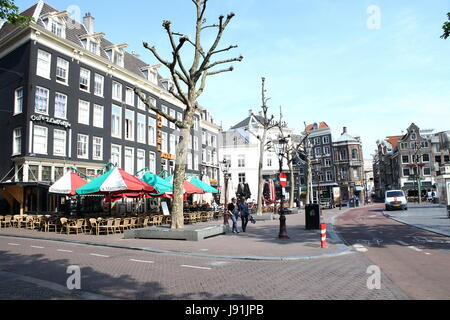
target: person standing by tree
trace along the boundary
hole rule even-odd
[[[242,231],[245,232],[248,224],[249,218],[249,208],[247,203],[245,197],[242,197],[239,206],[239,210],[242,222]]]

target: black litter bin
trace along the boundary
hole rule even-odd
[[[305,206],[305,224],[306,230],[320,230],[320,218],[321,214],[320,209],[321,211],[319,204],[311,204]]]

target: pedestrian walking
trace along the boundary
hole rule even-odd
[[[231,203],[228,206],[228,210],[230,214],[231,218],[233,222],[233,233],[239,233],[238,230],[237,222],[239,215],[239,209],[236,198],[233,198]]]
[[[242,231],[245,232],[248,224],[249,218],[249,208],[245,198],[246,197],[242,197],[238,207],[239,207],[239,210],[242,222]]]

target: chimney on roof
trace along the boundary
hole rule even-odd
[[[91,15],[88,11],[84,17],[83,19],[83,23],[87,30],[88,34],[94,34],[95,26],[95,18],[91,16]]]
[[[347,132],[347,127],[344,127],[343,130],[343,134],[346,134]]]
[[[253,112],[253,110],[251,109],[249,109],[249,116],[251,116]]]

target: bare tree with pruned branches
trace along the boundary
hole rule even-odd
[[[217,55],[235,49],[237,45],[231,45],[222,49],[217,48],[227,27],[235,15],[231,13],[226,16],[220,15],[217,23],[208,25],[205,15],[208,0],[192,0],[196,9],[195,39],[190,39],[188,35],[172,31],[171,21],[163,20],[163,27],[167,33],[172,50],[172,57],[168,60],[161,57],[156,48],[145,42],[144,47],[150,51],[159,62],[169,70],[175,87],[170,89],[170,93],[185,106],[182,120],[177,119],[164,112],[151,103],[151,99],[146,97],[144,93],[137,86],[134,90],[147,107],[176,125],[180,132],[180,139],[177,147],[175,168],[173,181],[174,193],[172,208],[172,229],[184,229],[183,208],[183,182],[185,177],[188,142],[194,119],[194,115],[199,106],[198,99],[205,89],[207,78],[221,73],[234,71],[232,66],[224,69],[216,68],[222,65],[243,60],[242,56],[234,58],[212,61]],[[217,31],[216,37],[210,48],[206,52],[202,45],[202,33],[208,29]],[[188,70],[182,58],[181,53],[186,44],[195,48],[192,65]]]

